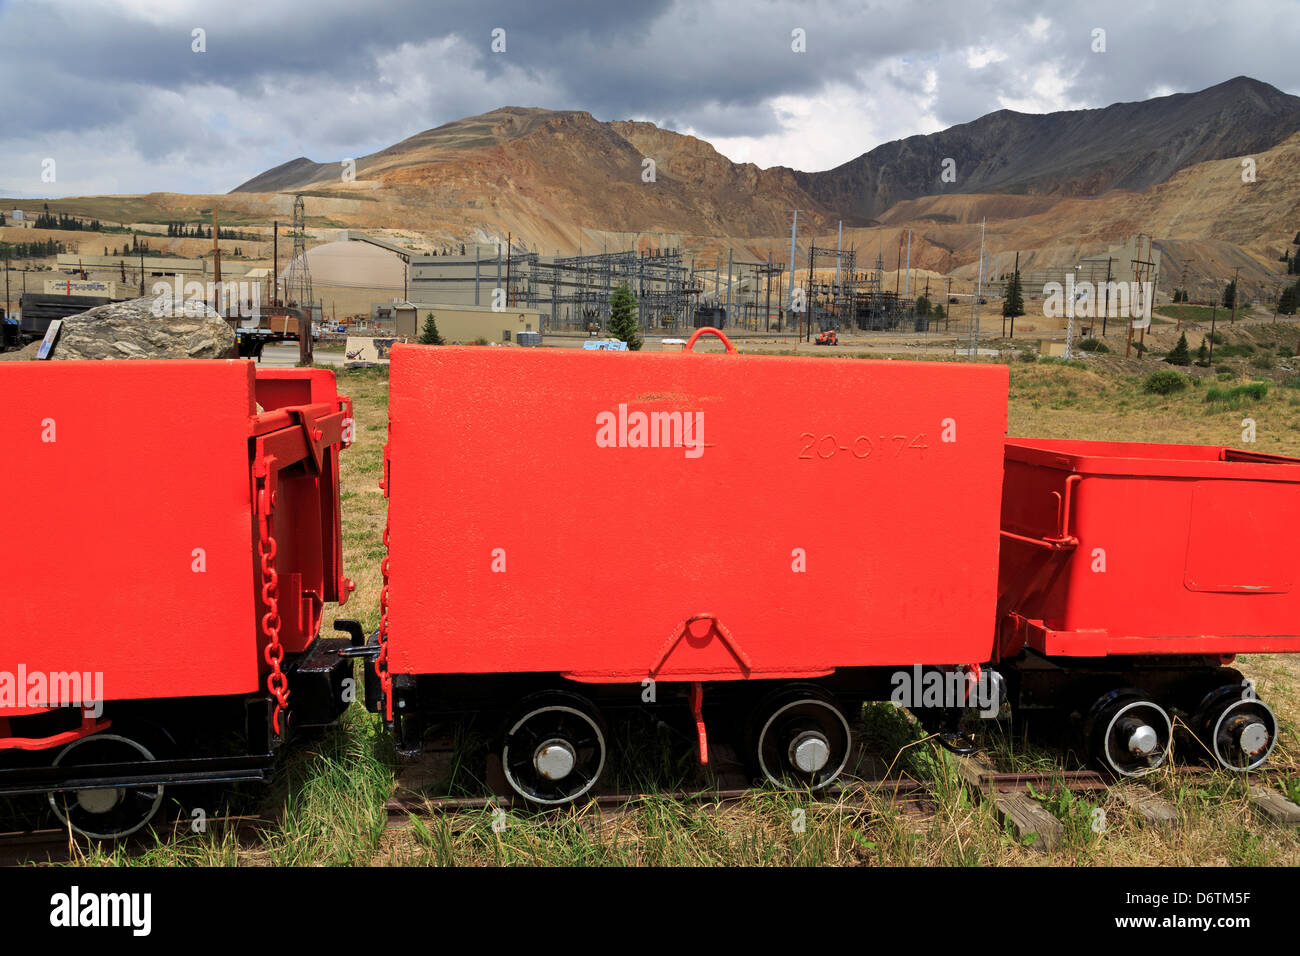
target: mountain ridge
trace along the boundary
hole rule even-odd
[[[720,232],[737,235],[771,234],[777,211],[798,208],[818,228],[839,219],[849,226],[870,226],[899,202],[944,194],[983,193],[1087,199],[1118,189],[1143,191],[1198,163],[1270,149],[1300,129],[1300,98],[1243,75],[1206,89],[1089,109],[1032,114],[1002,109],[932,134],[920,134],[884,143],[839,166],[817,172],[733,162],[705,140],[638,120],[599,121],[588,111],[508,106],[427,129],[355,161],[356,180],[381,187],[455,185],[454,192],[473,204],[496,205],[490,190],[506,181],[545,208],[582,226],[635,231]],[[255,176],[230,192],[284,192],[319,186],[345,194],[341,162],[321,163],[300,156]],[[655,183],[665,183],[660,195],[628,193],[625,186],[644,182],[645,159],[654,160]],[[945,160],[952,160],[956,182],[941,181]],[[476,196],[474,182],[452,166],[483,175]],[[554,192],[571,194],[561,207],[545,200]],[[742,196],[751,197],[753,222],[747,222]],[[572,180],[571,190],[556,182],[556,173]],[[612,205],[600,200],[617,193]]]

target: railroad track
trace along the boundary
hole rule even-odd
[[[1010,824],[1020,836],[1038,833],[1037,848],[1051,850],[1064,835],[1062,824],[1032,796],[1060,788],[1080,793],[1115,792],[1151,824],[1170,828],[1178,826],[1179,812],[1137,778],[1120,779],[1091,770],[1006,773],[994,770],[977,757],[956,757],[958,775],[982,799],[992,801],[999,819]],[[828,807],[871,810],[886,805],[923,818],[939,806],[934,783],[899,777],[880,777],[869,779],[850,778],[844,783],[810,794],[786,792],[805,808]],[[418,763],[399,776],[395,792],[386,803],[387,829],[399,830],[411,827],[411,818],[505,810],[537,811],[533,805],[504,793],[484,796],[426,796],[407,787],[421,781]],[[613,819],[633,812],[653,800],[711,805],[723,810],[761,795],[781,792],[740,785],[735,770],[720,775],[719,785],[654,792],[605,792],[594,795],[582,806],[595,808],[604,818]],[[0,867],[72,863],[89,849],[84,838],[71,843],[66,829],[0,832]],[[1283,826],[1300,826],[1300,808],[1266,783],[1287,771],[1267,767],[1248,775],[1251,800],[1263,817]],[[264,829],[278,824],[274,816],[211,817],[209,827],[235,827],[238,840],[256,843]],[[1183,778],[1207,780],[1222,772],[1210,767],[1187,766],[1173,771]],[[179,820],[157,830],[165,843],[189,833],[189,820]],[[157,845],[152,835],[128,840],[128,850],[146,850]]]
[[[996,771],[978,757],[957,757],[955,766],[960,777],[979,798],[993,803],[996,816],[1023,838],[1035,834],[1034,847],[1049,851],[1064,839],[1064,826],[1034,796],[1061,788],[1078,793],[1115,792],[1147,822],[1168,829],[1177,828],[1181,819],[1177,809],[1138,778],[1119,778],[1092,770],[1059,770],[1009,773]],[[873,779],[854,779],[812,794],[786,793],[793,798],[805,797],[800,806],[877,809],[883,804],[923,817],[939,806],[934,784],[908,778],[882,777]],[[547,813],[498,787],[493,796],[428,796],[403,786],[401,775],[393,795],[386,803],[388,829],[400,830],[411,826],[411,818],[503,810],[519,810]],[[723,785],[647,793],[609,792],[594,794],[582,806],[593,807],[604,817],[618,817],[632,812],[649,801],[662,800],[706,804],[724,808],[772,791],[734,785],[734,774],[722,774]],[[1262,785],[1285,772],[1267,768],[1247,774],[1251,801],[1264,817],[1282,826],[1300,826],[1300,806],[1290,802],[1278,790]],[[1189,766],[1174,771],[1185,778],[1207,780],[1223,772],[1214,768]],[[407,775],[413,783],[420,779],[419,771]],[[490,767],[488,781],[491,785],[495,775]]]
[[[94,843],[79,835],[70,836],[66,829],[40,829],[0,833],[0,868],[37,864],[69,864],[92,852]],[[240,843],[257,841],[265,828],[278,825],[278,819],[271,816],[244,815],[207,818],[208,831],[233,828]],[[158,827],[153,831],[165,845],[191,832],[191,820],[183,819]],[[142,851],[156,847],[158,843],[151,832],[130,837],[124,844],[129,852]]]

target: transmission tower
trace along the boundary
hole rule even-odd
[[[292,229],[294,241],[292,258],[287,271],[284,285],[286,298],[290,304],[303,308],[309,308],[313,301],[312,282],[306,258],[305,208],[302,196],[297,194],[293,207]]]

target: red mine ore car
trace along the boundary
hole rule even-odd
[[[351,439],[350,403],[336,394],[332,372],[307,370],[259,371],[249,361],[9,362],[0,366],[0,440],[7,479],[24,487],[23,506],[6,510],[0,552],[9,587],[0,650],[0,795],[49,793],[49,803],[64,822],[91,836],[115,837],[134,832],[155,816],[167,785],[263,779],[271,765],[273,733],[294,725],[331,723],[341,711],[349,660],[337,653],[346,640],[317,638],[324,603],[345,601],[350,584],[341,573],[337,455]]]
[[[993,661],[1007,664],[1014,703],[1022,709],[1059,708],[1064,698],[1086,709],[1088,746],[1103,764],[1124,775],[1145,771],[1164,759],[1172,733],[1171,711],[1183,713],[1191,737],[1227,769],[1246,771],[1262,764],[1276,743],[1277,720],[1236,671],[1223,668],[1238,654],[1300,651],[1300,591],[1295,588],[1300,556],[1294,545],[1294,529],[1300,525],[1300,460],[1215,446],[1027,439],[1008,440],[1002,502],[998,629]]]
[[[1078,710],[1093,757],[1119,774],[1138,774],[1162,763],[1172,742],[1171,710],[1187,709],[1223,766],[1242,770],[1262,762],[1277,735],[1272,715],[1225,665],[1236,651],[1297,650],[1300,596],[1289,590],[1298,559],[1281,545],[1281,521],[1300,507],[1300,462],[1215,448],[1005,440],[1008,372],[1004,366],[748,356],[725,341],[728,354],[618,354],[399,346],[393,348],[384,486],[389,502],[382,624],[368,648],[378,659],[366,699],[396,730],[400,748],[413,753],[430,722],[474,712],[502,721],[497,751],[508,785],[529,802],[562,805],[592,790],[606,765],[608,710],[674,702],[692,714],[703,762],[709,723],[742,729],[755,774],[781,786],[825,786],[845,767],[852,715],[864,699],[891,699],[901,683],[939,672],[988,701]],[[951,747],[962,747],[955,718],[976,699],[924,699],[914,681],[905,703]],[[1088,571],[1094,547],[1107,550],[1105,574]]]

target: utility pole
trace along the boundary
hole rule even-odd
[[[1106,284],[1105,287],[1105,298],[1102,315],[1103,321],[1102,338],[1104,339],[1106,335],[1106,330],[1107,318],[1109,310],[1109,288],[1111,280],[1112,257],[1108,257]]]
[[[1135,255],[1139,256],[1131,261],[1136,283],[1142,297],[1143,307],[1141,311],[1145,313],[1151,304],[1147,300],[1154,297],[1154,280],[1152,280],[1149,295],[1146,286],[1148,276],[1152,276],[1154,264],[1150,258],[1151,250],[1150,237],[1139,233],[1135,238]],[[1131,348],[1133,321],[1133,304],[1130,300],[1129,333],[1129,348]],[[1144,346],[1146,325],[1142,325],[1139,341],[1139,350],[1144,356],[1145,352]],[[1142,241],[1145,237],[1147,241],[1146,257],[1142,258]],[[1130,350],[1126,349],[1126,358]]]
[[[1214,341],[1217,311],[1217,302],[1215,302],[1212,308],[1212,321],[1209,339],[1209,355],[1208,360],[1212,366],[1213,358]]]
[[[510,291],[511,273],[512,251],[512,232],[508,232],[506,266],[506,276],[505,297],[507,308],[510,304]]]
[[[783,284],[784,270],[779,270],[778,273],[777,299],[779,304],[783,299]],[[777,330],[779,334],[783,330],[782,323],[782,313],[784,311],[779,309],[778,316]]]
[[[982,219],[981,228],[981,241],[979,255],[979,264],[977,284],[975,294],[972,298],[972,305],[969,337],[968,356],[972,359],[976,357],[978,348],[979,316],[979,301],[982,294],[982,284],[984,272],[984,265],[985,251],[984,247],[986,219]]]
[[[793,213],[791,239],[790,267],[791,283],[791,294],[790,307],[792,311],[795,299],[795,288],[794,283],[797,228],[797,220],[798,210],[794,208]]]
[[[214,281],[218,283],[221,281],[221,254],[219,244],[219,236],[220,230],[217,210],[214,207],[212,221],[212,231],[214,266]]]
[[[1019,273],[1018,264],[1019,254],[1017,250],[1012,280],[1015,284],[1017,291],[1019,291]],[[1010,338],[1014,339],[1015,308],[1013,303],[1010,325]]]
[[[11,307],[10,296],[10,252],[6,243],[5,250],[5,289],[6,293],[5,300],[5,315],[8,316]]]
[[[904,296],[910,295],[910,248],[912,232],[909,228],[907,240],[907,263],[905,277],[904,292]]]
[[[1238,289],[1237,285],[1240,267],[1237,267],[1234,272],[1234,278],[1232,283],[1233,299],[1231,324],[1235,325],[1235,318],[1237,309]]]
[[[279,306],[278,260],[278,221],[273,221],[273,273],[271,278],[272,286],[272,306]]]
[[[728,283],[728,289],[726,313],[729,318],[732,314],[733,308],[733,277],[734,255],[734,249],[729,248]]]
[[[770,322],[771,282],[772,268],[772,253],[770,247],[766,273],[766,292],[764,328],[764,332],[770,332],[771,329]]]
[[[900,232],[898,252],[896,263],[896,274],[895,291],[896,299],[902,300],[902,281],[901,272],[902,268],[903,238]]]
[[[841,280],[841,264],[842,242],[842,220],[840,220],[838,224],[836,267],[836,298],[838,299]]]

